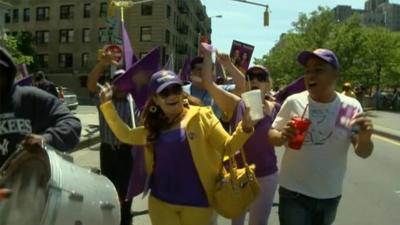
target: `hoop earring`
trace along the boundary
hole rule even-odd
[[[186,97],[184,100],[183,98],[183,103],[184,105],[188,105],[189,103],[189,101]]]
[[[157,107],[153,105],[154,106],[150,106],[149,110],[151,113],[155,113],[159,110],[158,109]]]

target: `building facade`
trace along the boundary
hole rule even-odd
[[[11,5],[8,3],[1,1],[0,2],[0,40],[4,38],[6,36],[4,36],[6,31],[5,28],[5,23],[6,17],[5,17],[8,12],[11,8]]]
[[[6,0],[14,5],[3,17],[8,34],[15,35],[19,32],[28,32],[32,34],[35,40],[35,46],[37,53],[35,59],[51,80],[57,84],[69,87],[75,91],[82,98],[86,93],[85,86],[88,74],[97,61],[98,50],[111,43],[121,43],[119,24],[119,13],[113,18],[108,18],[108,0]],[[206,9],[199,0],[164,0],[145,3],[131,7],[125,10],[125,25],[130,37],[132,46],[137,56],[141,57],[154,47],[161,46],[162,50],[161,62],[165,63],[170,55],[174,54],[175,69],[179,70],[187,56],[193,56],[197,54],[198,38],[199,33],[210,37],[211,31],[211,19],[207,16]]]
[[[387,0],[366,0],[364,9],[354,9],[350,6],[343,5],[339,5],[334,8],[335,19],[338,21],[343,21],[349,18],[355,13],[361,15],[362,23],[368,26],[384,26],[393,31],[400,31],[400,5],[391,3]]]

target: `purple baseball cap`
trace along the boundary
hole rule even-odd
[[[316,57],[323,60],[332,66],[337,70],[340,68],[340,65],[338,60],[334,52],[328,49],[315,49],[313,52],[309,51],[304,51],[299,54],[297,59],[299,63],[305,66],[308,60],[312,57]]]
[[[164,89],[173,84],[183,85],[183,83],[181,79],[172,71],[166,70],[162,70],[155,73],[151,76],[150,83],[150,89],[151,93],[156,93],[158,94],[164,90]]]

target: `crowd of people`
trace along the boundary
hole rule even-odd
[[[222,154],[235,156],[240,168],[246,163],[235,153],[243,148],[248,164],[255,165],[255,175],[261,190],[248,209],[249,225],[267,225],[275,193],[279,192],[279,219],[281,225],[326,225],[333,224],[341,197],[348,152],[351,144],[355,154],[363,159],[369,157],[374,149],[371,139],[373,128],[371,120],[366,116],[349,83],[344,84],[342,93],[337,92],[336,88],[340,75],[340,64],[334,53],[327,49],[299,52],[298,61],[304,68],[304,89],[297,91],[281,101],[276,100],[272,91],[273,76],[264,66],[256,65],[242,72],[226,54],[216,53],[216,59],[233,79],[233,84],[216,85],[211,53],[200,46],[200,55],[191,61],[190,83],[186,85],[174,71],[159,69],[142,82],[149,94],[143,108],[136,107],[133,112],[127,97],[129,93],[114,81],[124,76],[135,76],[123,70],[116,70],[106,84],[99,84],[100,77],[114,64],[112,53],[104,52],[90,74],[87,84],[88,90],[98,108],[101,141],[100,154],[100,166],[102,174],[109,178],[117,189],[121,204],[121,225],[132,224],[131,208],[133,196],[128,194],[136,178],[133,171],[136,152],[143,151],[146,180],[141,191],[149,194],[149,215],[153,225],[198,225],[216,224],[217,214],[213,206],[217,177],[222,163],[220,159]],[[30,87],[19,87],[13,82],[17,72],[12,59],[4,49],[0,49],[0,85],[1,89],[0,116],[0,143],[3,147],[0,152],[0,167],[20,142],[27,150],[38,149],[40,143],[45,142],[60,150],[69,150],[78,143],[81,128],[79,121],[52,94]],[[250,115],[253,105],[246,105],[241,95],[252,90],[260,90],[263,118],[255,120]],[[308,120],[309,126],[304,135],[304,142],[297,149],[288,144],[299,135],[299,129],[294,120],[295,116]],[[353,111],[346,126],[340,123],[344,105]],[[279,172],[275,146],[284,146],[284,153]],[[244,211],[242,215],[232,219],[232,225],[243,225],[248,211]],[[19,120],[24,120],[20,135],[15,135],[12,124],[20,124]],[[34,80],[42,83],[43,74]],[[134,72],[143,75],[145,71]]]

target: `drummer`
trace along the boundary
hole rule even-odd
[[[57,98],[39,89],[32,87],[23,87],[15,85],[14,80],[17,70],[10,54],[4,49],[0,47],[0,167],[17,148],[20,142],[25,150],[34,151],[40,150],[43,144],[48,144],[57,149],[62,151],[66,151],[72,149],[78,144],[81,130],[81,123]]]

